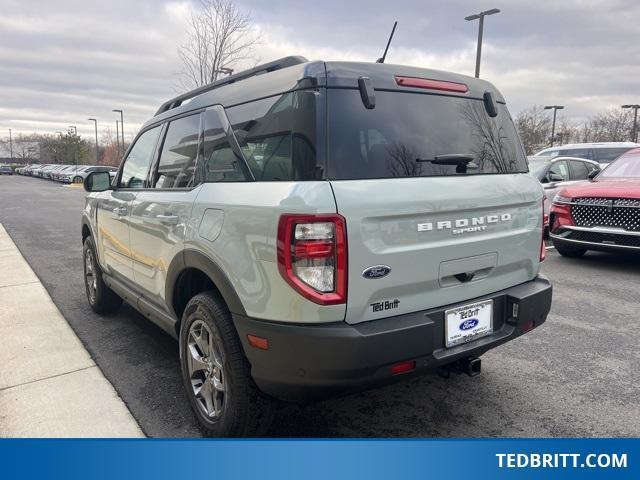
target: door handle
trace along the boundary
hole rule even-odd
[[[178,216],[176,215],[158,215],[155,217],[160,223],[164,224],[169,225],[177,225],[178,223]]]
[[[117,207],[113,209],[113,213],[120,217],[125,216],[126,216],[127,212],[127,208],[123,207]]]

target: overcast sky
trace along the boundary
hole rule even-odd
[[[503,11],[486,19],[481,76],[493,82],[503,93],[513,114],[534,104],[564,103],[567,118],[581,119],[597,111],[640,100],[640,50],[639,33],[640,3],[636,0],[565,0],[561,1],[501,0],[418,0],[414,1],[342,0],[236,0],[239,7],[250,12],[263,40],[256,53],[263,62],[294,53],[312,59],[373,61],[380,56],[394,19],[400,22],[386,63],[411,64],[473,75],[478,22],[465,22],[463,17],[495,6]],[[125,132],[128,140],[161,103],[178,92],[176,73],[180,68],[175,50],[183,40],[189,2],[149,0],[74,1],[0,0],[0,137],[7,135],[6,131],[52,133],[77,124],[79,134],[93,137],[93,127],[86,118],[97,117],[101,133],[108,125],[115,130],[115,108],[125,109]]]

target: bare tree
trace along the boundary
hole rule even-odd
[[[619,141],[626,141],[630,140],[633,121],[632,113],[628,110],[614,109],[608,111],[596,114],[587,121],[582,127],[583,137],[583,141],[596,142],[603,142],[608,141],[612,142]]]
[[[232,68],[240,62],[252,60],[254,48],[259,41],[259,35],[252,29],[250,15],[238,9],[232,0],[200,0],[200,7],[191,11],[188,25],[187,42],[178,49],[178,54],[183,64],[183,69],[179,72],[182,88],[189,89],[201,86],[215,81],[224,70]]]
[[[520,112],[517,116],[515,122],[519,134],[527,154],[531,154],[539,150],[548,146],[551,133],[551,118],[541,105],[535,105]]]

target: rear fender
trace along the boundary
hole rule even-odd
[[[169,266],[165,288],[165,297],[168,309],[177,319],[177,315],[173,306],[174,294],[175,286],[182,272],[189,268],[193,268],[202,271],[213,283],[219,291],[230,311],[235,314],[246,315],[246,312],[236,292],[224,271],[210,258],[206,255],[196,250],[186,249],[181,254],[176,256]]]

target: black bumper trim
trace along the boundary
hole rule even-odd
[[[269,395],[288,401],[308,401],[337,395],[388,382],[407,375],[391,376],[390,365],[406,360],[416,360],[416,373],[431,370],[467,357],[478,357],[490,349],[525,333],[524,325],[533,322],[536,327],[544,323],[551,307],[552,287],[546,278],[540,275],[530,282],[461,303],[471,303],[487,299],[494,299],[494,332],[486,337],[450,348],[444,348],[444,311],[459,304],[352,325],[342,322],[323,324],[289,324],[259,320],[234,314],[233,319],[252,369],[252,375],[259,388]],[[246,339],[248,334],[268,338],[269,350],[261,350],[251,347]],[[515,302],[519,303],[517,320],[510,315]]]
[[[640,253],[640,247],[613,243],[604,243],[581,240],[571,238],[564,236],[561,234],[550,234],[550,239],[554,245],[566,246],[576,248],[582,248],[586,250],[590,250],[606,252],[615,252]],[[565,231],[565,233],[570,231]]]

